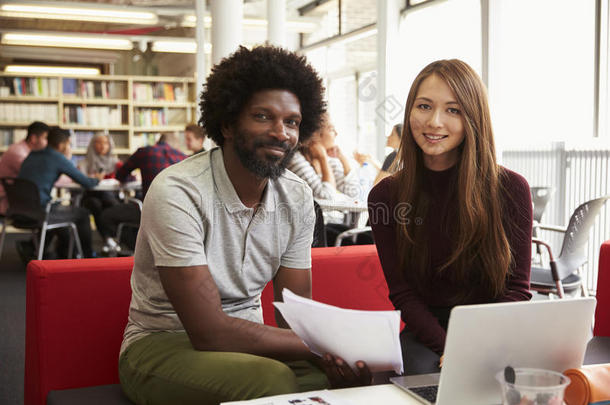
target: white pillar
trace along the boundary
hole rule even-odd
[[[286,0],[267,0],[267,43],[281,47],[285,47],[286,37]]]
[[[205,25],[204,20],[206,9],[206,4],[205,0],[196,0],[196,19],[197,23],[195,29],[197,46],[196,61],[196,78],[195,97],[195,101],[198,102],[199,95],[203,89],[203,83],[205,82],[206,74],[206,63],[207,59],[205,53]],[[199,108],[196,108],[195,120],[199,120],[200,113]]]
[[[242,0],[211,0],[212,34],[212,60],[213,64],[217,64],[223,58],[236,51],[242,40],[242,29],[243,7]]]
[[[398,34],[401,7],[405,4],[403,0],[379,0],[377,4],[378,17],[377,22],[377,96],[376,119],[376,128],[377,148],[373,155],[383,161],[387,135],[394,124],[403,120],[404,116],[404,100],[400,100],[392,91],[396,78],[396,61],[392,61],[392,56],[397,54],[399,41]]]

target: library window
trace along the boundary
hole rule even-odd
[[[498,20],[493,40],[495,49],[490,71],[490,94],[496,137],[501,145],[508,147],[526,144],[531,145],[549,146],[552,141],[578,142],[581,146],[593,137],[594,126],[595,46],[595,1],[574,2],[567,0],[512,0],[500,2],[496,11]],[[540,28],[544,20],[544,29]]]

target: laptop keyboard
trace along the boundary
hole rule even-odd
[[[409,389],[421,397],[434,404],[436,401],[438,389],[438,385],[432,385],[430,386],[414,387],[410,387]]]

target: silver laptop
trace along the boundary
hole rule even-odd
[[[499,383],[495,379],[495,374],[508,366],[550,369],[560,372],[582,365],[587,344],[592,335],[592,321],[596,302],[594,298],[569,299],[457,306],[451,311],[444,355],[444,362],[440,374],[396,377],[390,380],[425,404],[450,405],[488,405],[501,403],[501,391]]]

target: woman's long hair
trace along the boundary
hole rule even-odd
[[[417,225],[413,218],[425,218],[430,198],[422,191],[424,166],[421,148],[415,143],[409,120],[420,85],[429,76],[436,75],[450,87],[461,108],[465,136],[460,148],[453,193],[457,200],[453,213],[455,218],[445,218],[446,224],[452,235],[451,255],[445,263],[433,271],[440,273],[452,267],[450,278],[465,288],[457,297],[448,297],[456,304],[465,301],[481,287],[493,297],[501,295],[505,288],[506,278],[511,266],[511,251],[502,221],[501,180],[502,170],[496,162],[492,128],[485,86],[472,68],[462,61],[454,59],[436,61],[425,67],[416,78],[410,90],[406,104],[402,141],[398,153],[400,170],[396,175],[399,186],[396,192],[397,202],[411,204],[410,221],[403,221],[397,228],[398,252],[402,271],[421,288],[430,287],[430,279],[436,275],[430,272],[430,243],[427,239],[425,225]]]

